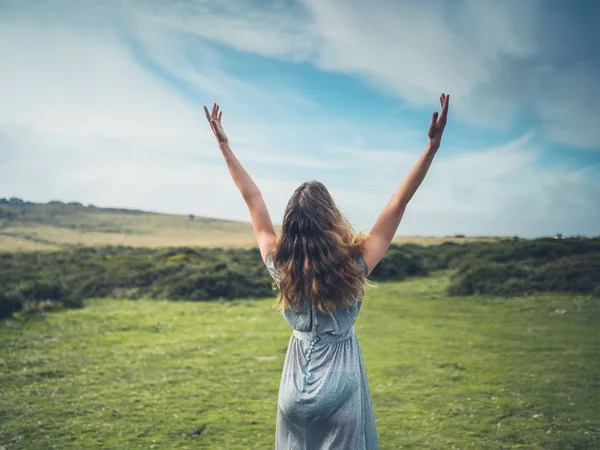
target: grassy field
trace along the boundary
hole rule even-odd
[[[107,245],[156,248],[185,246],[194,247],[250,248],[257,246],[251,223],[196,216],[191,219],[188,215],[166,214],[105,208],[90,208],[79,205],[65,204],[56,205],[48,204],[32,204],[28,206],[6,205],[0,204],[0,252],[47,250],[55,250],[78,246],[103,246]],[[458,238],[454,237],[400,236],[393,241],[397,243],[412,243],[424,245],[435,245],[447,241],[460,243],[478,241],[496,241],[500,238],[487,236]],[[280,232],[280,225],[276,225],[276,232]]]
[[[106,245],[156,248],[177,247],[183,246],[194,247],[251,248],[256,246],[256,239],[250,222],[224,222],[211,227],[189,223],[189,218],[181,221],[173,220],[170,226],[160,228],[138,223],[131,228],[135,231],[121,233],[94,231],[83,231],[47,225],[31,224],[8,227],[0,230],[0,251],[10,252],[21,251],[58,250],[75,246],[102,246]],[[489,236],[457,238],[452,236],[396,236],[392,242],[399,244],[409,243],[423,245],[437,245],[448,241],[457,243],[478,242],[495,242],[502,238]]]
[[[179,246],[246,248],[256,245],[251,223],[205,218],[196,218],[192,221],[186,216],[154,214],[133,215],[118,213],[105,213],[86,216],[71,217],[68,226],[61,224],[33,223],[12,223],[0,229],[0,251],[55,250],[75,246],[93,246],[118,245],[153,248]]]
[[[56,312],[26,320],[14,319],[0,323],[0,449],[198,449],[273,449],[278,386],[290,330],[269,300],[198,303],[153,301],[87,300],[85,309]],[[443,294],[449,273],[404,282],[382,283],[368,291],[356,327],[366,366],[382,449],[600,449],[600,304],[586,297],[549,295],[509,299],[487,297],[449,298]]]

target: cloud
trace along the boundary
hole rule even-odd
[[[465,123],[507,130],[529,113],[539,121],[539,138],[552,143],[600,151],[600,134],[592,122],[600,96],[596,81],[600,76],[597,62],[587,50],[591,28],[575,29],[574,22],[580,20],[562,6],[547,11],[541,1],[520,2],[515,0],[500,2],[460,0],[449,5],[441,1],[409,2],[400,3],[383,0],[370,4],[356,0],[320,2],[308,0],[299,3],[265,1],[258,4],[233,0],[226,3],[210,1],[175,2],[168,0],[128,2],[126,8],[118,2],[107,2],[102,10],[110,10],[125,21],[128,32],[141,42],[154,62],[178,79],[220,99],[236,99],[242,91],[248,101],[237,106],[246,114],[249,105],[271,97],[255,83],[244,82],[219,69],[220,53],[189,36],[194,36],[242,51],[288,61],[309,62],[322,70],[359,75],[377,88],[391,93],[417,107],[435,107],[440,91],[452,92],[453,115]],[[281,99],[267,105],[272,109],[296,99],[295,106],[317,107],[311,100],[292,92],[279,92]],[[555,29],[563,29],[574,47],[565,46]],[[99,58],[96,67],[83,55],[82,61],[93,70],[101,70],[103,59]],[[55,37],[49,44],[63,45]],[[74,11],[83,16],[81,5]]]
[[[600,235],[600,187],[597,182],[600,177],[600,164],[581,169],[549,168],[540,169],[539,164],[544,158],[544,150],[536,143],[534,134],[529,133],[497,147],[464,149],[459,153],[453,148],[441,148],[435,158],[424,181],[409,204],[397,233],[404,235],[443,235],[461,233],[472,235],[517,235],[531,237],[556,233],[592,235]],[[348,216],[362,227],[370,227],[419,157],[419,152],[399,151],[379,151],[365,152],[358,149],[338,149],[348,164],[360,167],[359,174],[353,180],[361,196],[354,199],[354,206],[348,209]],[[369,155],[374,153],[378,156],[369,160]]]
[[[404,112],[427,106],[446,86],[453,95],[455,109],[464,122],[506,127],[527,108],[536,114],[541,126],[515,139],[493,146],[486,142],[478,148],[443,146],[399,227],[400,234],[518,234],[524,236],[563,233],[598,234],[600,193],[597,181],[598,167],[583,169],[539,165],[547,151],[545,139],[595,150],[599,139],[592,109],[598,102],[592,66],[586,62],[556,66],[539,39],[544,25],[535,20],[540,3],[459,3],[443,15],[437,2],[380,2],[381,9],[356,1],[342,3],[307,1],[289,10],[288,2],[274,1],[248,7],[247,2],[102,2],[63,2],[63,9],[30,2],[12,3],[15,12],[0,19],[0,99],[0,191],[35,201],[60,200],[246,220],[250,218],[206,123],[201,105],[206,99],[223,98],[224,121],[235,151],[263,191],[275,223],[280,221],[289,196],[302,181],[317,179],[326,183],[340,208],[358,229],[370,228],[422,150],[425,137],[420,129],[386,129],[386,125],[327,115],[321,105],[285,84],[276,87],[232,71],[222,45],[270,58],[312,64],[322,70],[359,75],[378,88],[405,100]]]
[[[47,28],[21,24],[15,25],[0,24],[0,57],[3,62],[3,69],[0,73],[0,96],[3,100],[0,110],[0,122],[12,123],[30,127],[38,132],[77,137],[128,138],[149,141],[164,139],[208,139],[209,133],[197,126],[205,118],[181,99],[169,94],[168,90],[134,63],[117,40],[111,39],[95,39],[58,28]]]
[[[583,170],[535,170],[540,153],[530,135],[526,135],[499,147],[476,149],[459,153],[450,148],[440,150],[425,180],[409,205],[398,230],[401,235],[446,235],[455,233],[517,235],[528,237],[558,233],[598,235],[600,190],[592,180],[598,175],[598,168]],[[186,153],[176,157],[166,154],[152,158],[139,157],[143,150],[120,143],[117,151],[106,153],[97,140],[48,139],[46,134],[34,135],[28,132],[19,138],[15,131],[13,144],[18,145],[18,154],[13,154],[9,163],[0,166],[0,190],[41,202],[54,199],[175,213],[187,213],[240,220],[249,220],[248,212],[221,158],[195,158]],[[343,154],[344,166],[357,168],[353,171],[332,172],[316,166],[302,176],[282,167],[280,171],[249,171],[265,197],[274,221],[279,224],[290,195],[303,180],[318,179],[326,184],[339,207],[357,228],[363,230],[370,228],[419,156],[420,152],[371,150],[378,156],[365,165],[368,153],[361,149],[347,148],[336,153]],[[84,154],[77,150],[82,147],[88,149]]]
[[[542,122],[542,128],[551,142],[600,151],[599,127],[589,127],[600,99],[600,89],[594,80],[600,78],[598,67],[592,64],[593,54],[583,54],[584,58],[564,64],[565,56],[573,49],[557,47],[556,21],[551,21],[541,1],[519,2],[457,1],[448,9],[443,2],[378,2],[379,7],[359,1],[347,2],[322,2],[306,0],[323,38],[317,64],[325,69],[362,74],[376,85],[388,90],[415,105],[432,105],[439,92],[452,92],[454,112],[469,123],[508,128],[524,112],[533,111]],[[581,30],[578,35],[569,36],[584,45],[591,30]],[[570,25],[570,15],[563,14],[562,26]],[[557,15],[565,12],[557,9]]]
[[[34,201],[63,200],[94,204],[98,206],[112,206],[172,213],[192,213],[214,217],[223,217],[248,220],[244,211],[245,206],[221,158],[175,157],[163,153],[158,157],[143,156],[144,149],[136,148],[137,143],[125,141],[118,142],[115,150],[106,152],[102,140],[83,138],[73,140],[26,131],[21,135],[14,133],[12,143],[17,152],[13,153],[7,164],[0,165],[0,191]]]
[[[561,71],[552,78],[552,82],[548,82],[542,74],[540,78],[544,93],[536,105],[539,116],[544,121],[544,131],[554,141],[563,145],[596,150],[600,149],[600,127],[598,123],[598,110],[600,103],[600,90],[597,86],[600,78],[600,70],[593,72],[584,63],[579,63]]]
[[[269,57],[283,58],[295,61],[305,61],[313,56],[318,40],[315,27],[306,10],[295,8],[293,3],[274,0],[266,0],[259,3],[235,0],[226,2],[204,1],[174,2],[170,0],[159,0],[150,2],[140,1],[135,2],[133,7],[137,23],[146,23],[172,31],[182,32],[204,37],[209,40],[230,46],[239,50],[258,54]]]
[[[253,2],[230,1],[225,5],[215,2],[186,2],[154,1],[149,9],[146,3],[138,3],[140,17],[168,30],[192,34],[242,51],[293,62],[308,62],[322,70],[360,76],[378,89],[391,93],[417,107],[435,107],[440,91],[453,94],[453,114],[466,123],[508,131],[524,115],[534,115],[548,141],[594,151],[600,150],[600,135],[587,126],[594,115],[600,91],[595,81],[600,75],[593,53],[572,50],[587,48],[594,29],[575,30],[574,21],[580,20],[558,3],[555,8],[545,8],[546,3],[536,0],[526,2],[511,0],[502,2],[463,0],[450,3],[441,1],[403,2],[380,0],[371,2],[334,0],[330,1],[304,0],[290,10],[290,2],[264,1],[258,6]],[[562,35],[556,34],[557,29],[566,30],[574,48],[564,47]],[[579,59],[573,59],[573,53],[579,54]]]

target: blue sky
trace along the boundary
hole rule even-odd
[[[600,8],[592,2],[530,1],[470,1],[242,0],[68,1],[0,0],[0,195],[42,202],[52,200],[249,220],[247,209],[230,177],[201,108],[218,101],[233,150],[261,189],[275,223],[280,223],[288,197],[302,181],[316,179],[326,183],[338,205],[358,230],[368,230],[426,145],[428,124],[442,92],[451,93],[451,111],[442,146],[423,184],[411,202],[397,233],[401,235],[517,235],[531,237],[557,233],[600,235],[600,58],[593,39],[600,22]]]

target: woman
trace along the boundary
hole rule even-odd
[[[387,251],[408,203],[423,180],[440,145],[448,112],[449,96],[440,96],[441,113],[434,112],[428,132],[429,142],[424,152],[392,197],[368,234],[354,235],[352,228],[337,208],[325,185],[315,181],[303,183],[293,194],[286,208],[279,241],[260,191],[231,151],[221,121],[219,106],[215,104],[211,113],[204,107],[207,118],[216,137],[230,172],[249,209],[255,234],[263,261],[280,290],[278,301],[286,321],[294,329],[289,342],[279,390],[276,435],[276,449],[286,450],[303,449],[379,449],[378,437],[363,359],[353,325],[362,304],[363,283]]]

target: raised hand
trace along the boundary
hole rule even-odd
[[[428,133],[430,139],[430,143],[434,148],[439,148],[441,141],[442,135],[446,124],[448,111],[449,101],[449,95],[446,95],[443,93],[440,98],[441,108],[441,114],[438,114],[438,111],[433,113],[432,121],[429,128]]]
[[[213,106],[212,113],[209,114],[209,112],[206,106],[204,106],[205,113],[208,121],[215,136],[219,144],[228,144],[228,139],[226,133],[225,133],[221,123],[222,111],[219,111],[219,106],[215,103]]]

